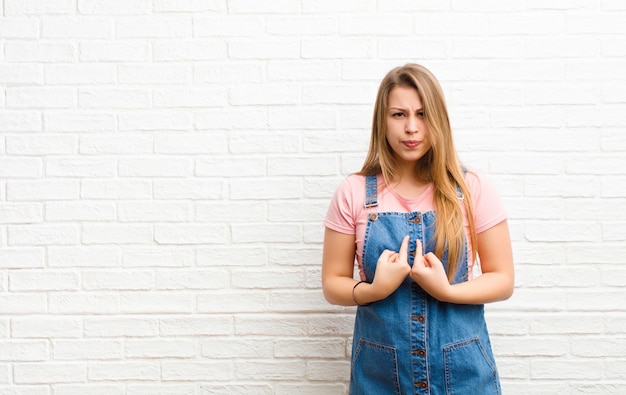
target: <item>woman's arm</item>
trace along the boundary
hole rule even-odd
[[[479,277],[467,282],[452,285],[448,283],[442,263],[434,254],[430,253],[425,255],[423,260],[416,259],[410,276],[431,295],[441,301],[462,304],[481,304],[508,299],[512,295],[514,287],[514,272],[512,252],[508,224],[506,220],[477,235],[478,246],[477,251],[480,261],[483,274]]]
[[[325,228],[322,264],[322,286],[324,295],[328,303],[347,306],[355,305],[355,298],[361,305],[384,299],[399,287],[402,282],[410,272],[410,268],[406,262],[406,248],[399,253],[386,250],[382,252],[378,260],[373,282],[360,284],[354,288],[358,281],[353,278],[355,254],[355,236],[341,233]],[[399,257],[403,253],[404,261]]]

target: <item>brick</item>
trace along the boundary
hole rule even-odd
[[[80,183],[80,197],[86,199],[104,199],[108,200],[143,199],[148,199],[152,197],[152,182],[149,180],[127,178],[129,179],[83,179]]]
[[[470,17],[462,13],[451,13],[447,12],[425,13],[416,13],[412,19],[412,23],[414,31],[421,36],[423,35],[428,36],[452,36],[456,37],[471,36],[478,36],[487,35],[491,26],[489,17],[483,13],[475,13]],[[502,18],[501,14],[497,15]]]
[[[153,0],[154,12],[192,12],[215,11],[225,12],[224,4],[219,0]]]
[[[0,83],[6,84],[35,85],[41,84],[44,80],[43,76],[44,74],[41,66],[30,64],[2,64],[0,67]]]
[[[84,88],[79,90],[78,97],[78,107],[85,109],[98,109],[133,108],[149,108],[151,100],[150,91],[143,89],[104,88]]]
[[[206,200],[213,200],[222,199],[225,193],[224,182],[221,180],[202,180],[194,178],[189,179],[155,180],[153,184],[154,198],[159,200],[163,199]],[[197,213],[196,218],[201,220]]]
[[[297,339],[281,340],[274,341],[274,355],[278,358],[317,358],[324,359],[343,358],[346,340],[342,338],[326,338],[322,339],[302,338],[303,339],[295,338]]]
[[[374,1],[370,0],[365,1],[349,0],[345,1],[340,4],[325,2],[321,2],[309,0],[304,0],[302,3],[302,9],[303,13],[321,13],[319,14],[328,13],[332,14],[335,13],[340,13],[351,12],[355,10],[363,11],[368,10],[372,11],[376,9],[376,5]],[[382,4],[381,8],[385,6]]]
[[[431,59],[447,59],[450,54],[449,46],[444,40],[438,39],[432,39],[416,40],[412,38],[381,37],[377,41],[379,49],[378,51],[381,59],[397,59],[401,58],[408,52],[414,53],[419,52]],[[373,101],[374,94],[367,97]]]
[[[321,59],[362,59],[369,58],[373,55],[375,46],[374,41],[366,38],[327,38],[323,37],[315,40],[307,39],[303,40],[302,45],[302,57],[306,59],[310,58]]]
[[[0,300],[2,304],[0,307],[0,313],[5,314],[11,314],[15,315],[20,314],[34,314],[43,313],[46,309],[46,302],[44,299],[44,295],[40,294],[24,293],[23,294],[17,293],[14,293],[0,296]]]
[[[162,336],[209,336],[232,335],[234,328],[233,316],[227,315],[199,315],[195,314],[191,316],[179,317],[169,317],[162,318],[159,322],[159,331]],[[220,341],[222,347],[229,347],[227,342]],[[201,350],[205,348],[201,345]],[[202,355],[207,355],[201,351]]]
[[[266,160],[262,158],[256,159],[249,159],[245,161],[236,158],[220,157],[213,157],[209,159],[198,159],[196,162],[195,170],[194,172],[196,176],[205,177],[217,177],[221,176],[232,177],[243,177],[264,176],[266,173]]]
[[[95,339],[84,340],[80,339],[72,339],[70,340],[57,340],[52,342],[52,355],[55,360],[63,361],[64,360],[72,361],[81,360],[103,360],[120,359],[123,354],[123,340]]]
[[[188,203],[164,202],[128,202],[118,204],[118,220],[123,223],[126,222],[186,222],[190,220],[191,216],[191,207]]]
[[[154,285],[154,275],[149,271],[130,270],[127,269],[123,271],[100,271],[86,270],[82,272],[82,288],[86,290],[99,290],[103,291],[110,290],[150,290]]]
[[[123,114],[119,115],[119,129],[125,131],[161,131],[165,130],[180,131],[188,131],[192,125],[190,117],[186,112],[166,111],[160,111],[134,112],[132,115],[128,114]]]
[[[123,267],[144,267],[148,268],[161,267],[187,267],[192,266],[193,258],[193,251],[186,247],[174,247],[170,248],[163,246],[155,247],[141,247],[125,248],[122,258]]]
[[[63,315],[76,314],[112,314],[120,312],[120,297],[112,293],[94,293],[58,292],[50,294],[48,301],[48,309],[50,313]]]
[[[126,341],[123,351],[125,357],[130,358],[193,358],[196,354],[196,342],[192,340],[150,340],[141,339]]]
[[[150,1],[146,0],[78,0],[78,10],[80,14],[90,15],[92,14],[103,15],[126,15],[149,14],[151,11],[151,5]]]
[[[383,15],[379,15],[373,16],[363,16],[341,15],[339,18],[339,32],[341,35],[350,36],[354,35],[359,36],[375,35],[380,36],[399,36],[408,35],[413,32],[413,28],[410,14],[405,15],[399,14]],[[309,23],[305,25],[313,25]]]
[[[350,367],[350,361],[316,360],[309,360],[306,365],[306,378],[310,380],[319,381],[324,381],[329,380],[337,382],[345,379],[345,377],[349,377]]]
[[[88,338],[95,337],[113,338],[114,337],[153,337],[158,335],[158,318],[133,316],[121,317],[102,317],[90,316],[84,320],[84,336]]]
[[[75,17],[47,17],[42,20],[41,33],[41,37],[45,39],[73,38],[88,39],[101,39],[112,38],[114,33],[114,25],[110,19],[106,18],[84,17],[79,18]]]
[[[36,132],[41,131],[43,127],[42,124],[41,115],[36,112],[25,112],[21,111],[17,112],[7,111],[3,111],[0,115],[0,131],[5,132]]]
[[[186,290],[193,289],[197,290],[218,289],[227,288],[230,281],[230,277],[229,272],[223,270],[187,269],[183,271],[163,270],[157,272],[155,288],[161,290]]]
[[[79,147],[78,151],[82,154],[90,154],[94,155],[103,154],[148,154],[153,152],[154,141],[152,137],[142,134],[137,134],[125,133],[122,137],[118,134],[102,134],[98,133],[93,135],[84,135],[79,137]]]
[[[231,339],[219,337],[202,340],[200,346],[200,352],[202,356],[212,360],[221,359],[231,359],[234,354],[244,358],[273,358],[274,348],[273,342],[267,339],[255,338]]]
[[[55,113],[53,112],[44,114],[44,127],[47,132],[90,132],[111,131],[115,129],[115,118],[112,114],[93,113],[86,111],[80,112],[69,112]],[[95,100],[90,102],[95,105]]]
[[[22,270],[22,271],[10,273],[8,277],[10,291],[50,291],[75,290],[79,290],[79,278],[75,272],[65,271],[30,271]]]
[[[203,244],[207,243],[214,244],[220,244],[225,243],[228,238],[226,225],[208,224],[204,225],[196,224],[174,224],[170,225],[155,225],[155,241],[159,244]]]
[[[79,318],[47,315],[45,316],[16,317],[12,319],[12,337],[17,338],[40,338],[45,340],[51,338],[80,338],[82,331],[82,320]]]
[[[491,39],[472,39],[464,38],[455,40],[452,45],[452,57],[461,59],[468,58],[486,58],[511,59],[520,58],[525,50],[523,41],[516,38],[499,37]]]
[[[79,231],[76,226],[63,224],[59,225],[50,225],[46,224],[40,225],[30,225],[12,225],[8,227],[8,237],[9,245],[14,246],[38,246],[61,245],[69,245],[76,244],[79,240]]]
[[[44,70],[45,81],[47,85],[85,84],[114,84],[116,81],[116,71],[113,65],[99,64],[81,64],[79,65],[45,65]]]
[[[114,62],[140,62],[150,59],[150,46],[148,42],[140,39],[141,40],[107,41],[87,41],[79,43],[79,58],[81,61]]]
[[[210,248],[202,248],[201,246],[197,248],[197,256],[196,261],[197,265],[203,267],[208,266],[212,267],[221,265],[236,266],[242,266],[249,265],[250,260],[258,263],[256,264],[263,265],[267,260],[267,248],[261,245],[252,247],[238,246],[237,251],[239,251],[241,256],[246,258],[239,258],[233,259],[232,249],[229,245],[221,246],[217,245]]]
[[[222,40],[214,40],[195,39],[191,41],[167,41],[163,40],[155,41],[152,46],[153,50],[153,59],[160,62],[179,61],[198,61],[223,60],[227,59],[227,44]]]
[[[183,18],[159,16],[141,17],[143,16],[134,16],[118,20],[116,24],[116,34],[118,38],[128,39],[129,38],[166,38],[189,37],[192,33],[192,26],[191,19]]]
[[[5,60],[12,62],[72,62],[76,60],[77,56],[77,51],[74,44],[66,42],[25,41],[27,42],[9,42],[4,45]]]
[[[340,67],[336,62],[328,61],[311,61],[304,64],[297,61],[268,61],[267,66],[267,76],[270,81],[300,81],[321,80],[319,81],[338,79],[341,72]]]
[[[547,13],[544,15],[534,15],[531,17],[524,15],[514,14],[491,16],[488,21],[489,33],[495,36],[504,35],[544,35],[549,36],[559,34],[565,30],[566,22],[566,16],[561,13]]]
[[[6,149],[7,153],[15,155],[33,155],[31,156],[74,154],[77,150],[77,139],[73,136],[42,134],[30,135],[6,136]]]
[[[103,224],[101,225],[84,225],[82,228],[81,239],[84,244],[112,244],[116,243],[125,244],[147,244],[151,242],[153,238],[153,231],[151,226],[147,225],[115,224]]]
[[[95,246],[83,247],[74,246],[64,247],[58,247],[48,247],[48,257],[47,261],[49,266],[54,267],[69,267],[76,268],[87,267],[91,268],[96,267],[116,267],[120,265],[121,259],[121,253],[118,247],[99,247]]]
[[[248,108],[243,109],[219,110],[203,110],[194,114],[194,128],[201,130],[236,130],[265,129],[268,123],[266,112]]]
[[[192,165],[190,160],[185,158],[151,158],[144,158],[122,159],[118,160],[118,172],[120,176],[125,177],[185,177],[192,174]]]
[[[299,13],[301,10],[300,4],[292,2],[288,0],[261,0],[251,4],[244,0],[236,0],[228,2],[228,11],[232,14],[264,14]]]
[[[155,90],[153,97],[153,102],[155,107],[174,108],[185,107],[189,108],[210,107],[219,107],[227,104],[227,94],[225,89],[217,89],[211,85],[211,87],[191,88],[182,89],[176,88]]]
[[[75,12],[75,0],[49,0],[51,1],[41,0],[24,1],[16,0],[7,0],[4,5],[5,15],[27,15],[60,14],[71,14]]]
[[[269,158],[267,163],[268,173],[271,176],[321,175],[332,175],[337,174],[338,169],[337,163],[322,156],[323,157],[301,157],[297,158],[285,157],[279,157]]]
[[[42,164],[40,158],[0,158],[0,177],[7,178],[36,178],[42,176]]]
[[[74,108],[77,103],[76,89],[60,88],[38,88],[8,88],[6,91],[6,104],[8,108],[49,108],[51,109]]]
[[[169,384],[161,383],[157,385],[145,384],[128,384],[124,389],[123,395],[139,395],[143,394],[164,395],[186,395],[192,393],[196,390],[196,386],[193,384],[184,385],[179,382],[175,382],[174,384]],[[187,1],[193,1],[200,2],[200,0],[184,0]]]
[[[129,291],[122,294],[120,298],[120,303],[122,307],[122,312],[129,314],[131,313],[152,314],[158,313],[163,314],[173,313],[171,314],[190,313],[194,310],[194,296],[190,293],[156,292],[134,291]]]
[[[228,65],[220,64],[215,64],[195,63],[193,69],[193,79],[195,83],[202,84],[221,84],[227,81],[235,82],[239,83],[244,82],[261,82],[265,81],[265,70],[260,64],[250,63],[229,63]],[[214,85],[211,89],[218,89]]]
[[[309,17],[305,16],[294,18],[293,16],[289,17],[275,16],[266,19],[266,31],[274,35],[283,35],[287,36],[300,35],[329,35],[336,34],[339,30],[339,24],[336,18],[325,16],[315,16]]]
[[[60,383],[83,382],[86,378],[88,372],[85,364],[73,362],[37,362],[35,363],[24,363],[16,364],[14,368],[14,380],[16,384],[47,384]]]
[[[241,379],[245,378],[258,380],[263,379],[277,380],[275,379],[291,380],[304,378],[305,372],[305,362],[297,360],[284,361],[276,360],[271,360],[245,361],[235,362],[235,374],[237,378]]]
[[[50,179],[32,181],[7,181],[7,200],[12,201],[30,201],[53,200],[74,200],[79,198],[79,182],[72,180],[59,179],[53,180]]]
[[[201,154],[224,154],[228,152],[226,136],[220,133],[212,132],[207,133],[187,133],[183,136],[171,134],[156,136],[154,144],[154,150],[156,153],[175,154],[190,154],[194,153]]]
[[[203,293],[197,296],[197,310],[202,313],[213,314],[217,313],[221,314],[238,312],[241,313],[264,312],[269,311],[269,295],[246,290],[237,292],[228,291],[216,291]]]
[[[37,18],[33,17],[8,17],[4,16],[2,26],[0,26],[0,37],[14,39],[36,39],[39,35],[39,22]]]
[[[28,362],[43,361],[47,359],[49,354],[47,342],[34,340],[32,341],[11,340],[13,341],[0,341],[0,360],[6,361],[7,360],[18,362]]]
[[[263,84],[265,85],[254,86],[248,85],[236,87],[229,89],[229,101],[234,105],[281,105],[296,104],[301,102],[300,92],[300,88],[293,86],[286,86],[283,84]]]
[[[48,158],[46,162],[46,175],[53,177],[113,177],[117,174],[115,163],[107,158],[83,158],[74,156],[68,157]]]
[[[0,252],[0,268],[7,269],[17,269],[38,268],[42,268],[44,265],[44,248],[38,248],[27,247],[23,248],[8,248],[4,247]]]
[[[191,361],[168,361],[161,364],[161,379],[165,381],[202,381],[227,380],[234,377],[232,362],[228,361],[203,361],[199,362]]]
[[[144,380],[153,381],[158,379],[160,375],[160,370],[158,362],[144,361],[139,362],[125,361],[119,362],[94,362],[89,365],[87,376],[89,380],[107,382],[125,380]]]
[[[229,58],[237,60],[262,59],[268,60],[273,59],[299,59],[301,52],[301,42],[294,40],[270,40],[244,39],[237,38],[228,41],[228,54]]]
[[[21,224],[42,222],[43,216],[42,206],[36,203],[12,204],[6,204],[0,203],[0,224]]]
[[[286,106],[283,110],[272,109],[268,110],[268,125],[271,129],[286,130],[293,130],[295,125],[300,125],[298,129],[309,130],[335,129],[337,116],[335,112],[327,109],[313,109],[309,108],[305,109],[298,107],[291,108]]]

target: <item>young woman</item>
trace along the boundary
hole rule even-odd
[[[513,293],[514,271],[509,231],[503,206],[492,185],[481,173],[462,167],[455,150],[444,97],[436,78],[425,68],[416,64],[408,64],[390,71],[381,82],[375,104],[369,151],[361,171],[346,178],[334,195],[325,222],[322,279],[325,298],[331,303],[341,305],[358,305],[353,338],[350,387],[350,394],[501,394],[501,389],[484,317],[483,304],[506,299]],[[355,257],[361,279],[353,279]]]

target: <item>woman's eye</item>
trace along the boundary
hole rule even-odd
[[[404,114],[399,112],[395,113],[394,114],[393,112],[392,117],[396,117],[396,118],[404,116]]]
[[[417,113],[417,116],[421,118],[425,117],[424,116],[424,112],[422,111],[421,111]]]

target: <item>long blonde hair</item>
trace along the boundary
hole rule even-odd
[[[452,133],[443,92],[435,76],[426,68],[417,64],[407,64],[390,71],[381,82],[377,95],[374,110],[370,143],[368,153],[359,175],[376,175],[382,173],[387,186],[398,179],[394,153],[386,138],[387,130],[388,98],[392,89],[400,85],[416,89],[422,103],[425,121],[428,127],[431,149],[417,162],[415,170],[417,178],[434,184],[434,203],[437,214],[435,222],[435,254],[441,259],[446,251],[448,255],[447,271],[448,279],[452,281],[461,260],[466,240],[464,226],[463,213],[457,193],[457,184],[462,193],[469,227],[470,239],[474,259],[476,258],[477,240],[474,224],[471,197],[464,179],[463,171],[453,143]]]

